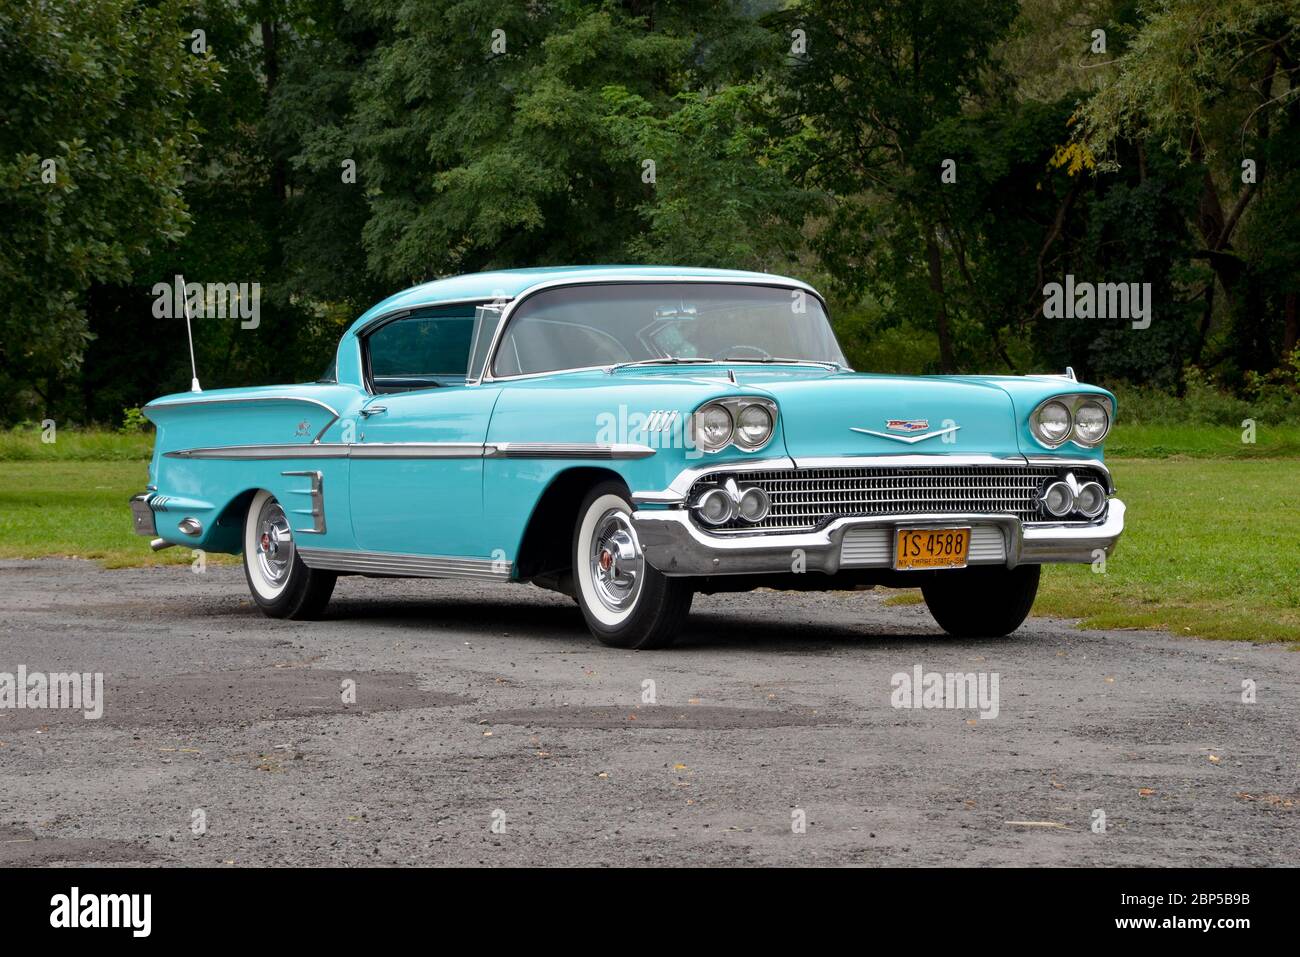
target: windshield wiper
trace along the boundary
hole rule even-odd
[[[811,364],[830,368],[839,371],[843,368],[840,364],[830,360],[816,360],[775,357],[758,358],[754,357],[728,357],[715,361],[730,363],[792,364]]]
[[[721,361],[705,357],[679,357],[668,356],[640,360],[630,361],[614,364],[608,367],[607,372],[612,372],[622,368],[649,365],[668,365],[702,363],[715,363]]]

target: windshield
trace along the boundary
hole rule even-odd
[[[729,360],[756,361],[798,360],[846,364],[819,299],[803,291],[783,287],[727,283],[640,283],[564,286],[542,291],[524,300],[511,319],[494,360],[493,375],[506,376],[636,362]]]

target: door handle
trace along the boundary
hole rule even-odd
[[[362,416],[367,418],[372,415],[381,414],[386,413],[387,409],[383,406],[374,406],[361,409],[359,413]]]

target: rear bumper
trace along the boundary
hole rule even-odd
[[[1124,527],[1125,503],[1112,497],[1105,517],[1093,523],[1023,524],[1016,516],[980,514],[928,514],[842,518],[815,532],[715,535],[696,527],[685,509],[636,509],[632,517],[646,561],[663,574],[676,577],[739,574],[789,573],[793,571],[818,571],[831,575],[844,568],[891,568],[893,530],[899,527],[938,527],[969,526],[978,533],[973,540],[969,564],[1002,564],[1009,568],[1022,564],[1061,563],[1092,563],[1102,554],[1111,555]]]
[[[134,496],[129,500],[132,513],[135,533],[139,535],[153,536],[157,534],[154,512],[149,503],[153,493],[143,492]]]

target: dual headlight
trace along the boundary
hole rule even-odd
[[[731,445],[748,452],[756,451],[767,445],[774,432],[777,410],[773,400],[745,397],[730,397],[711,401],[698,409],[691,417],[691,434],[695,447],[705,452],[717,452]]]
[[[1030,429],[1039,442],[1049,448],[1056,448],[1071,440],[1083,447],[1095,447],[1103,441],[1111,428],[1113,409],[1110,399],[1104,396],[1086,395],[1058,395],[1039,404],[1030,416]]]

